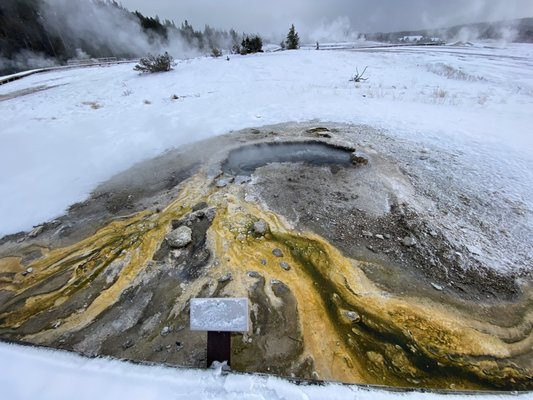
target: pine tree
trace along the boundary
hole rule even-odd
[[[286,41],[287,45],[287,49],[291,50],[292,49],[298,49],[299,47],[299,38],[298,34],[295,30],[294,24],[292,24],[292,25],[287,36],[287,40]]]

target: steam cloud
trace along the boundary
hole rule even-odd
[[[91,48],[108,50],[109,54],[144,56],[148,53],[158,53],[167,51],[175,57],[180,58],[197,54],[197,52],[185,43],[176,35],[172,36],[172,31],[168,30],[169,36],[168,41],[162,41],[158,35],[148,36],[143,31],[138,19],[130,13],[115,7],[103,7],[90,0],[45,0],[48,6],[43,9],[44,27],[51,33],[57,33],[62,37],[68,36],[69,41],[76,43],[78,48],[90,54]]]

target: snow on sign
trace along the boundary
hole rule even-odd
[[[192,298],[190,305],[190,329],[194,331],[243,332],[248,331],[248,298]]]

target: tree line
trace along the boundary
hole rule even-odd
[[[146,51],[113,45],[104,36],[118,33],[94,30],[88,33],[81,34],[73,29],[72,24],[68,25],[68,11],[53,9],[45,0],[0,0],[0,57],[9,60],[25,50],[55,59],[60,63],[79,56],[80,51],[92,58],[107,57],[126,58],[144,56]],[[240,53],[261,51],[262,41],[258,35],[239,35],[234,29],[222,30],[205,25],[204,30],[197,30],[186,20],[178,25],[172,20],[146,16],[139,11],[131,12],[114,0],[92,0],[82,5],[90,8],[90,14],[83,17],[97,19],[108,15],[111,21],[125,21],[139,27],[144,40],[150,44],[158,45],[159,49],[163,48],[173,40],[180,40],[190,48],[208,52],[214,49],[225,49]],[[66,2],[65,6],[74,8],[82,3]],[[94,21],[94,26],[98,26],[98,21]],[[122,28],[117,25],[117,31]]]

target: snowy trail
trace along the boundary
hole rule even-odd
[[[168,399],[244,399],[257,400],[298,399],[307,400],[318,399],[341,400],[356,399],[361,400],[420,399],[436,400],[441,399],[452,400],[469,398],[478,400],[531,399],[531,394],[525,393],[521,395],[505,394],[478,394],[474,395],[456,394],[442,394],[415,392],[392,392],[376,389],[371,390],[349,385],[328,384],[323,386],[314,386],[296,385],[280,378],[250,375],[221,375],[219,370],[197,370],[179,369],[157,366],[147,366],[107,359],[88,359],[71,353],[0,343],[0,385],[4,398],[12,400],[35,399],[47,400],[76,399],[100,400],[122,398],[131,400]]]
[[[0,95],[42,86],[56,86],[41,92],[0,101],[0,235],[29,229],[34,225],[62,214],[70,204],[84,199],[98,183],[142,160],[159,154],[166,149],[233,130],[282,122],[316,120],[367,124],[387,130],[390,135],[456,152],[467,160],[474,158],[493,169],[510,196],[531,203],[533,137],[531,133],[533,94],[533,45],[510,45],[505,48],[451,48],[397,49],[377,51],[290,51],[244,56],[231,56],[231,60],[206,58],[183,61],[170,73],[140,76],[127,65],[57,71],[35,75],[0,87]],[[360,70],[367,64],[369,81],[356,86],[348,81],[358,66]],[[503,162],[499,165],[492,165],[495,158]]]

